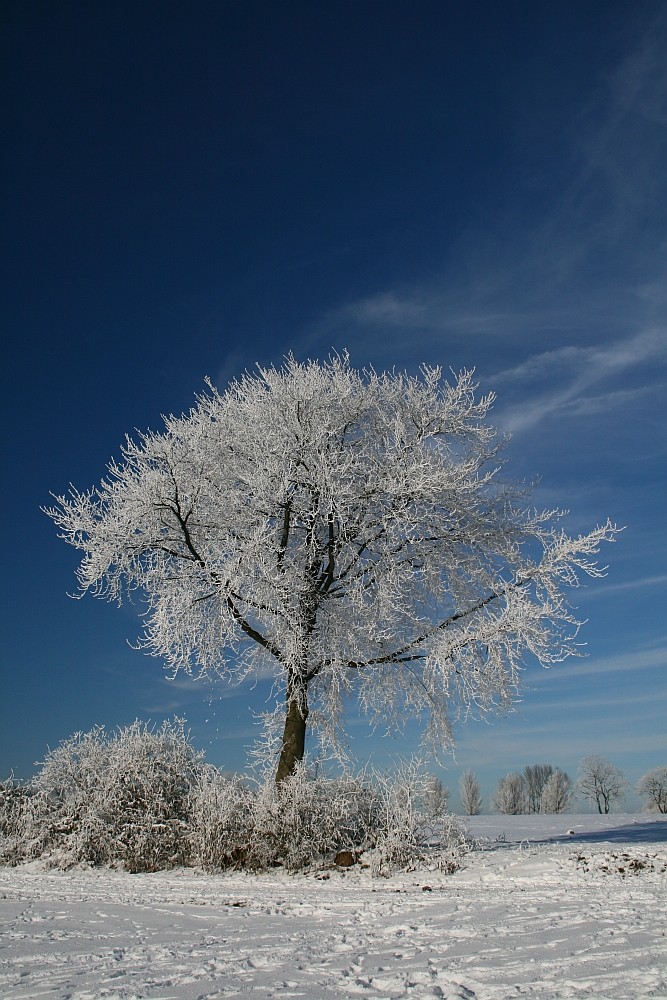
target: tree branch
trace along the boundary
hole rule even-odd
[[[285,664],[285,660],[282,653],[277,646],[264,636],[247,621],[235,605],[229,593],[227,596],[227,604],[235,621],[246,635],[269,652],[280,662]]]
[[[463,611],[457,612],[425,633],[391,653],[363,661],[349,661],[343,665],[351,669],[356,669],[388,663],[406,662],[406,660],[417,659],[426,654],[416,654],[406,657],[409,652],[438,633],[446,629],[456,622],[476,613],[494,601],[499,599],[511,591],[530,582],[528,577],[516,581],[478,601],[475,605]],[[471,635],[470,642],[477,641],[477,637]]]

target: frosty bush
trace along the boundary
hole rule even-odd
[[[197,783],[191,789],[189,804],[189,847],[191,863],[209,872],[232,867],[243,867],[249,854],[254,832],[254,794],[238,777],[227,778],[211,765],[201,769]]]
[[[0,836],[15,836],[21,826],[21,817],[25,807],[25,802],[28,792],[27,788],[14,781],[13,777],[11,776],[4,781],[0,782]]]
[[[333,855],[342,848],[362,849],[373,842],[372,829],[375,823],[376,797],[360,778],[349,775],[333,778],[313,776],[301,762],[289,778],[277,785],[272,776],[267,775],[251,787],[239,779],[224,778],[213,768],[204,769],[191,793],[190,840],[192,863],[211,871],[233,866],[261,871],[279,864],[292,871],[302,870]]]
[[[109,741],[111,753],[101,817],[113,832],[117,846],[116,855],[130,871],[153,871],[187,862],[187,837],[190,790],[199,779],[203,755],[194,750],[188,740],[181,721],[177,720],[153,731],[137,722],[121,732],[116,740]]]
[[[392,774],[373,772],[373,785],[377,798],[375,826],[373,830],[374,848],[370,855],[372,871],[377,875],[389,874],[392,870],[415,866],[452,870],[458,866],[461,857],[467,848],[467,837],[464,829],[454,817],[444,812],[442,799],[433,796],[433,778],[425,775],[417,761],[408,761]]]
[[[31,790],[27,785],[16,782],[11,775],[7,780],[0,782],[0,860],[10,863],[16,863],[23,858],[23,834],[26,816],[30,809],[31,803]]]
[[[122,863],[129,871],[153,871],[186,861],[188,797],[202,767],[201,757],[189,743],[181,721],[175,720],[155,729],[139,722],[110,734],[99,726],[87,733],[77,733],[48,753],[39,772],[29,785],[14,834],[22,841],[18,859],[45,857],[54,865],[65,867],[80,863]],[[6,842],[3,848],[4,859],[12,845]]]
[[[349,850],[356,859],[366,852],[373,875],[420,863],[454,868],[466,842],[462,831],[443,811],[443,794],[434,795],[433,779],[421,773],[417,764],[406,765],[392,776],[372,772],[334,777],[313,775],[302,762],[287,779],[277,785],[271,773],[256,781],[226,776],[204,761],[191,745],[179,719],[153,729],[139,722],[110,734],[99,726],[87,733],[77,733],[47,755],[37,776],[25,787],[9,781],[0,785],[0,860],[13,864],[39,857],[49,865],[66,868],[77,864],[120,865],[132,872],[153,871],[185,864],[216,872],[232,867],[258,871],[278,865],[295,872],[332,861],[339,850]]]

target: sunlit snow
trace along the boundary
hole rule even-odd
[[[579,997],[612,1000],[667,997],[667,819],[656,815],[558,816],[479,816],[468,822],[480,845],[453,876],[412,870],[385,879],[371,878],[366,870],[325,868],[293,877],[279,869],[260,875],[233,873],[206,875],[190,870],[135,875],[107,870],[46,871],[40,863],[0,869],[0,912],[2,919],[2,965],[0,991],[5,1000],[131,998],[158,1000],[200,1000],[235,996],[328,998],[343,997],[496,1000]]]

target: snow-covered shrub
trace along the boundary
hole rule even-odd
[[[187,821],[189,792],[202,766],[201,757],[190,744],[181,721],[176,719],[155,729],[138,722],[110,734],[99,726],[87,733],[77,733],[48,753],[39,772],[29,785],[20,819],[21,857],[26,858],[46,857],[53,865],[120,863],[130,871],[153,871],[184,862],[187,856]]]
[[[211,871],[236,867],[262,871],[278,864],[293,872],[332,861],[340,850],[357,859],[365,853],[373,873],[380,874],[411,865],[451,867],[465,845],[462,830],[444,812],[443,794],[415,762],[390,775],[368,772],[336,776],[314,775],[301,762],[287,779],[276,784],[270,771],[256,781],[227,776],[205,763],[191,745],[179,719],[154,728],[138,722],[109,734],[102,726],[70,737],[47,755],[37,776],[24,787],[9,781],[0,786],[0,859],[10,864],[37,857],[52,866],[69,867],[78,864],[118,864],[133,872],[158,870],[179,865],[192,865]]]
[[[417,798],[423,789],[415,788],[404,774],[393,776],[376,773],[374,783],[380,803],[374,847],[371,858],[371,866],[375,874],[385,874],[393,869],[404,867],[416,858],[424,844],[424,837],[417,810]]]
[[[110,741],[110,759],[103,800],[100,804],[101,817],[113,833],[116,846],[115,855],[131,871],[152,871],[187,862],[189,798],[190,791],[201,770],[203,754],[196,752],[189,742],[182,721],[164,722],[159,729],[153,730],[138,722],[119,732],[116,738]]]
[[[360,779],[350,775],[333,778],[311,775],[305,765],[299,763],[291,776],[278,784],[271,779],[265,780],[258,788],[254,802],[254,823],[253,840],[247,861],[249,866],[262,869],[278,863],[293,871],[308,867],[344,848],[358,847],[368,840],[368,829],[372,822],[374,803],[372,791]]]
[[[227,777],[211,766],[205,766],[199,773],[197,782],[191,788],[189,800],[189,850],[191,863],[209,872],[232,867],[244,867],[250,854],[254,833],[254,809],[255,795],[239,777]]]
[[[0,783],[0,836],[14,836],[19,830],[21,823],[21,818],[25,808],[25,802],[28,792],[27,787],[17,782],[11,776]]]
[[[24,833],[26,816],[31,807],[31,789],[25,784],[17,782],[11,776],[4,781],[0,782],[0,862],[11,864],[17,863],[24,857]]]
[[[456,819],[444,811],[443,804],[433,797],[433,779],[424,774],[418,761],[408,761],[392,773],[373,772],[373,785],[377,800],[373,850],[369,854],[372,871],[378,875],[388,874],[393,870],[409,867],[422,867],[455,870],[468,847],[466,832]]]
[[[463,829],[437,805],[437,816],[422,807],[422,795],[432,804],[432,784],[426,776],[420,778],[416,769],[404,769],[395,776],[363,772],[358,776],[346,774],[337,777],[315,776],[301,762],[292,775],[277,785],[269,773],[251,789],[238,779],[225,779],[213,769],[206,770],[191,793],[190,838],[192,863],[209,870],[238,867],[259,871],[278,865],[295,872],[332,860],[340,850],[349,850],[356,858],[365,853],[374,874],[385,874],[402,866],[427,863],[431,866],[454,867],[466,843]]]
[[[106,747],[107,737],[102,727],[96,727],[88,733],[76,733],[47,754],[40,770],[29,785],[30,794],[22,817],[22,849],[26,858],[36,858],[49,855],[55,864],[74,864],[84,861],[95,863],[106,860],[108,846],[104,828],[97,811],[100,789],[106,775],[109,754]]]

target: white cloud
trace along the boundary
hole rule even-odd
[[[570,659],[567,664],[553,668],[556,673],[561,675],[568,680],[581,678],[585,676],[604,675],[621,672],[631,674],[640,670],[667,669],[667,646],[657,645],[651,648],[640,650],[629,650],[605,657]],[[531,677],[533,681],[541,675],[533,673]]]
[[[559,372],[570,372],[586,384],[590,384],[610,374],[615,374],[652,360],[667,361],[667,330],[651,328],[624,337],[610,343],[606,342],[587,346],[569,345],[531,355],[514,367],[499,371],[494,377],[497,382],[513,382],[536,378],[553,377]]]
[[[645,577],[632,579],[619,583],[609,583],[605,581],[598,582],[595,588],[590,590],[586,595],[587,599],[591,599],[606,598],[609,594],[629,591],[648,587],[652,588],[667,584],[667,574],[662,574],[658,575],[652,575]]]
[[[667,337],[664,331],[651,328],[608,343],[582,347],[570,345],[530,356],[518,365],[500,372],[495,377],[495,384],[521,384],[523,397],[521,403],[501,410],[498,419],[503,427],[515,433],[529,429],[557,413],[571,417],[589,415],[613,410],[648,396],[661,388],[664,383],[655,383],[655,370],[667,363]],[[649,384],[611,385],[606,392],[593,392],[594,388],[602,383],[632,376],[634,370],[650,364],[652,368],[652,379]],[[550,385],[546,390],[531,390],[531,379]],[[560,382],[559,388],[553,388],[554,382]]]
[[[484,382],[492,386],[492,366],[499,367],[498,380],[509,385],[551,378],[555,383],[519,411],[507,413],[519,431],[537,425],[543,418],[578,406],[581,417],[624,402],[621,397],[601,392],[585,401],[583,393],[605,378],[617,377],[654,359],[664,360],[667,347],[665,312],[664,220],[667,191],[664,158],[667,153],[667,62],[664,58],[667,18],[664,11],[641,32],[640,18],[636,42],[614,71],[613,66],[588,105],[573,120],[570,135],[563,135],[564,158],[570,165],[569,173],[538,215],[521,184],[508,194],[499,213],[454,235],[442,234],[448,262],[418,282],[381,288],[333,310],[305,339],[327,346],[344,334],[349,345],[359,340],[365,349],[400,365],[406,356],[418,361],[441,357],[445,364],[484,366]],[[612,388],[635,391],[635,385]]]

